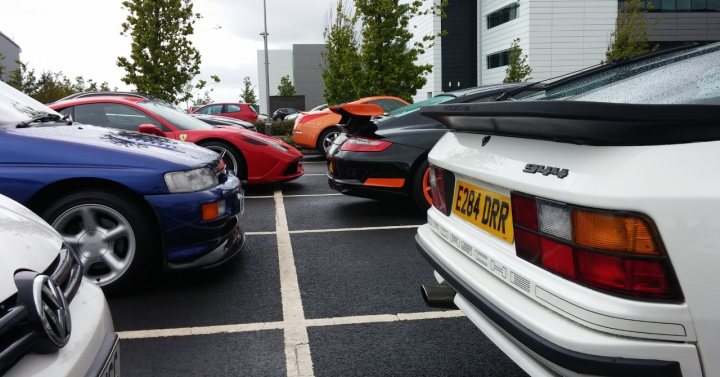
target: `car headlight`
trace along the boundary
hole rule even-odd
[[[248,134],[244,134],[243,136],[245,136],[256,141],[266,144],[275,148],[283,152],[288,151],[288,148],[277,142],[263,138]]]
[[[171,172],[164,174],[164,179],[168,188],[171,193],[181,193],[201,191],[214,187],[219,184],[217,177],[211,169],[207,168],[199,168],[187,171]]]

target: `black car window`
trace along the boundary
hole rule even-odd
[[[222,105],[211,105],[203,108],[202,108],[196,112],[198,113],[203,114],[213,115],[211,114],[218,114],[222,112]]]
[[[140,124],[153,124],[161,128],[165,128],[159,122],[140,111],[125,105],[109,103],[94,103],[96,104],[76,105],[74,111],[75,115],[74,120],[81,123],[107,127],[137,131]]]
[[[232,104],[228,104],[226,105],[226,109],[224,112],[228,113],[231,112],[237,112],[241,111],[241,107],[238,105]]]

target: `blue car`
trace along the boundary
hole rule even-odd
[[[214,266],[228,260],[242,249],[245,239],[237,218],[243,207],[243,195],[239,179],[225,167],[217,153],[192,144],[140,133],[98,127],[75,123],[0,81],[0,193],[22,203],[41,216],[61,234],[65,242],[77,251],[84,265],[85,275],[109,292],[125,291],[149,273],[151,268],[161,265],[173,269]]]

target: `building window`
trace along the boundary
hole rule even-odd
[[[652,12],[715,12],[720,11],[720,0],[654,0],[652,3],[653,8],[648,11]],[[650,1],[652,0],[644,0],[645,8]],[[619,0],[620,4],[625,0]]]
[[[487,28],[490,29],[494,27],[505,23],[517,18],[519,5],[515,3],[487,15]]]
[[[509,54],[510,50],[505,50],[493,54],[487,55],[487,69],[490,69],[509,65]]]

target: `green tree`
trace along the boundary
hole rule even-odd
[[[514,40],[508,53],[509,64],[506,69],[506,76],[502,83],[514,83],[523,82],[529,80],[532,69],[527,62],[528,55],[523,55],[523,51],[519,44],[521,39],[518,38]]]
[[[244,102],[256,107],[258,104],[258,100],[255,94],[254,87],[251,82],[250,77],[246,76],[243,81],[243,90],[240,95],[240,97]]]
[[[657,49],[657,45],[651,45],[648,38],[648,29],[646,19],[646,10],[653,10],[653,4],[649,0],[646,7],[643,0],[624,0],[619,7],[615,30],[611,35],[611,42],[606,52],[606,58],[609,62],[641,56]]]
[[[286,76],[281,77],[280,84],[278,87],[278,95],[281,96],[292,96],[296,94],[296,90],[289,77],[289,75],[284,75]]]
[[[6,67],[3,63],[6,57],[1,53],[0,54],[0,80],[4,80],[4,77],[6,73]]]
[[[342,0],[339,0],[328,14],[328,21],[323,34],[325,42],[325,50],[323,54],[326,65],[323,70],[322,75],[325,86],[324,95],[328,103],[335,104],[348,102],[360,97],[359,82],[358,78],[362,71],[358,50],[358,38],[356,34],[354,24],[356,20],[352,7]]]
[[[7,84],[24,93],[31,96],[37,91],[38,85],[34,69],[28,69],[28,64],[18,61],[19,68],[11,72],[7,80]]]
[[[193,12],[192,0],[124,0],[121,5],[130,13],[122,24],[121,34],[132,38],[130,57],[118,57],[116,65],[125,69],[126,75],[121,79],[124,83],[135,86],[138,91],[147,93],[170,102],[177,103],[192,98],[192,93],[185,90],[185,85],[193,80],[200,72],[201,55],[188,38],[194,31],[194,24],[202,15]],[[202,89],[203,85],[199,81],[195,88]]]
[[[345,102],[360,97],[383,94],[396,96],[409,100],[426,82],[425,75],[433,69],[431,64],[416,65],[417,58],[433,45],[435,38],[442,35],[427,35],[414,39],[414,35],[409,29],[409,22],[414,17],[433,14],[444,16],[442,11],[448,0],[425,7],[426,2],[419,0],[408,2],[397,0],[354,0],[354,13],[347,4],[340,0],[336,5],[329,24],[324,31],[326,50],[325,56],[327,65],[323,73],[326,89],[325,94],[329,103]]]
[[[439,35],[426,35],[411,44],[414,36],[408,27],[410,20],[414,17],[430,14],[442,14],[442,10],[447,1],[425,8],[424,1],[416,0],[409,2],[403,2],[399,0],[355,0],[357,19],[361,26],[361,36],[360,61],[363,68],[360,87],[362,96],[381,95],[395,95],[411,102],[412,97],[426,82],[425,74],[432,71],[432,64],[416,65],[417,57],[434,44],[434,39]]]

